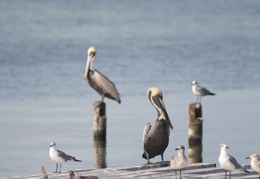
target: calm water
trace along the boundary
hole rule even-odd
[[[40,168],[43,164],[48,172],[54,171],[55,165],[48,156],[49,142],[55,141],[58,148],[82,160],[82,163],[64,163],[62,170],[95,168],[96,158],[92,130],[93,109],[92,104],[101,98],[83,79],[86,61],[86,53],[89,46],[97,46],[99,52],[93,66],[114,81],[121,95],[122,105],[106,99],[107,107],[108,126],[106,148],[106,163],[107,167],[141,164],[146,162],[142,157],[142,132],[144,124],[155,121],[156,113],[146,96],[147,89],[155,85],[163,91],[165,103],[174,128],[171,132],[170,143],[165,153],[165,159],[169,160],[177,145],[183,144],[188,147],[187,136],[188,105],[197,99],[191,92],[191,82],[195,80],[217,94],[217,96],[203,98],[204,135],[203,140],[203,162],[217,162],[220,143],[226,143],[230,148],[229,152],[237,158],[241,164],[250,164],[244,158],[253,153],[260,153],[259,133],[260,83],[260,2],[256,0],[241,1],[237,0],[223,1],[184,1],[115,1],[37,1],[1,0],[0,5],[0,111],[1,117],[0,134],[0,177],[41,173]],[[152,162],[160,161],[160,157],[155,157]]]

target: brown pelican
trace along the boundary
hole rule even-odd
[[[121,101],[119,97],[119,94],[113,82],[111,81],[101,73],[97,70],[92,68],[92,64],[96,56],[97,51],[96,48],[96,47],[91,46],[88,50],[88,55],[87,60],[85,73],[84,78],[87,79],[88,79],[89,85],[98,92],[101,96],[101,101],[99,102],[103,102],[105,96],[106,97],[112,99],[118,102],[119,103],[121,103]]]
[[[168,145],[169,142],[170,128],[173,129],[173,127],[166,111],[163,100],[163,96],[161,90],[155,87],[153,87],[148,90],[147,94],[150,101],[155,108],[157,112],[158,116],[154,124],[147,123],[145,127],[144,126],[143,137],[143,142],[144,152],[142,156],[143,158],[147,159],[147,163],[151,163],[149,159],[153,158],[158,155],[161,155],[161,159],[163,163],[163,154]]]
[[[215,93],[213,93],[206,89],[205,87],[199,86],[197,82],[195,81],[193,81],[191,85],[192,85],[192,92],[196,95],[198,96],[197,101],[198,104],[200,98],[200,103],[202,99],[202,96],[211,95],[215,95]]]

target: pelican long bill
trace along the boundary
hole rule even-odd
[[[158,113],[159,117],[159,121],[161,119],[166,119],[166,120],[168,123],[171,129],[173,129],[173,127],[171,123],[170,119],[166,110],[163,100],[163,96],[160,94],[156,94],[158,95],[153,96],[153,101],[159,114]]]

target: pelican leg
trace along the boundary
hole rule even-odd
[[[180,179],[181,177],[182,169],[180,169]]]
[[[100,102],[101,104],[103,101],[105,96],[106,95],[102,94]]]
[[[147,164],[150,164],[151,163],[149,158],[149,154],[147,152],[146,154],[147,160]]]
[[[161,154],[161,162],[163,166],[165,166],[163,154]]]

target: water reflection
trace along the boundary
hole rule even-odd
[[[203,126],[202,109],[202,105],[199,103],[194,103],[189,105],[189,124],[188,128],[189,140],[189,146],[188,155],[189,163],[200,163],[203,161],[202,156],[202,146]]]
[[[97,168],[105,168],[107,167],[106,158],[106,139],[94,138],[93,154],[94,158],[94,166]]]

